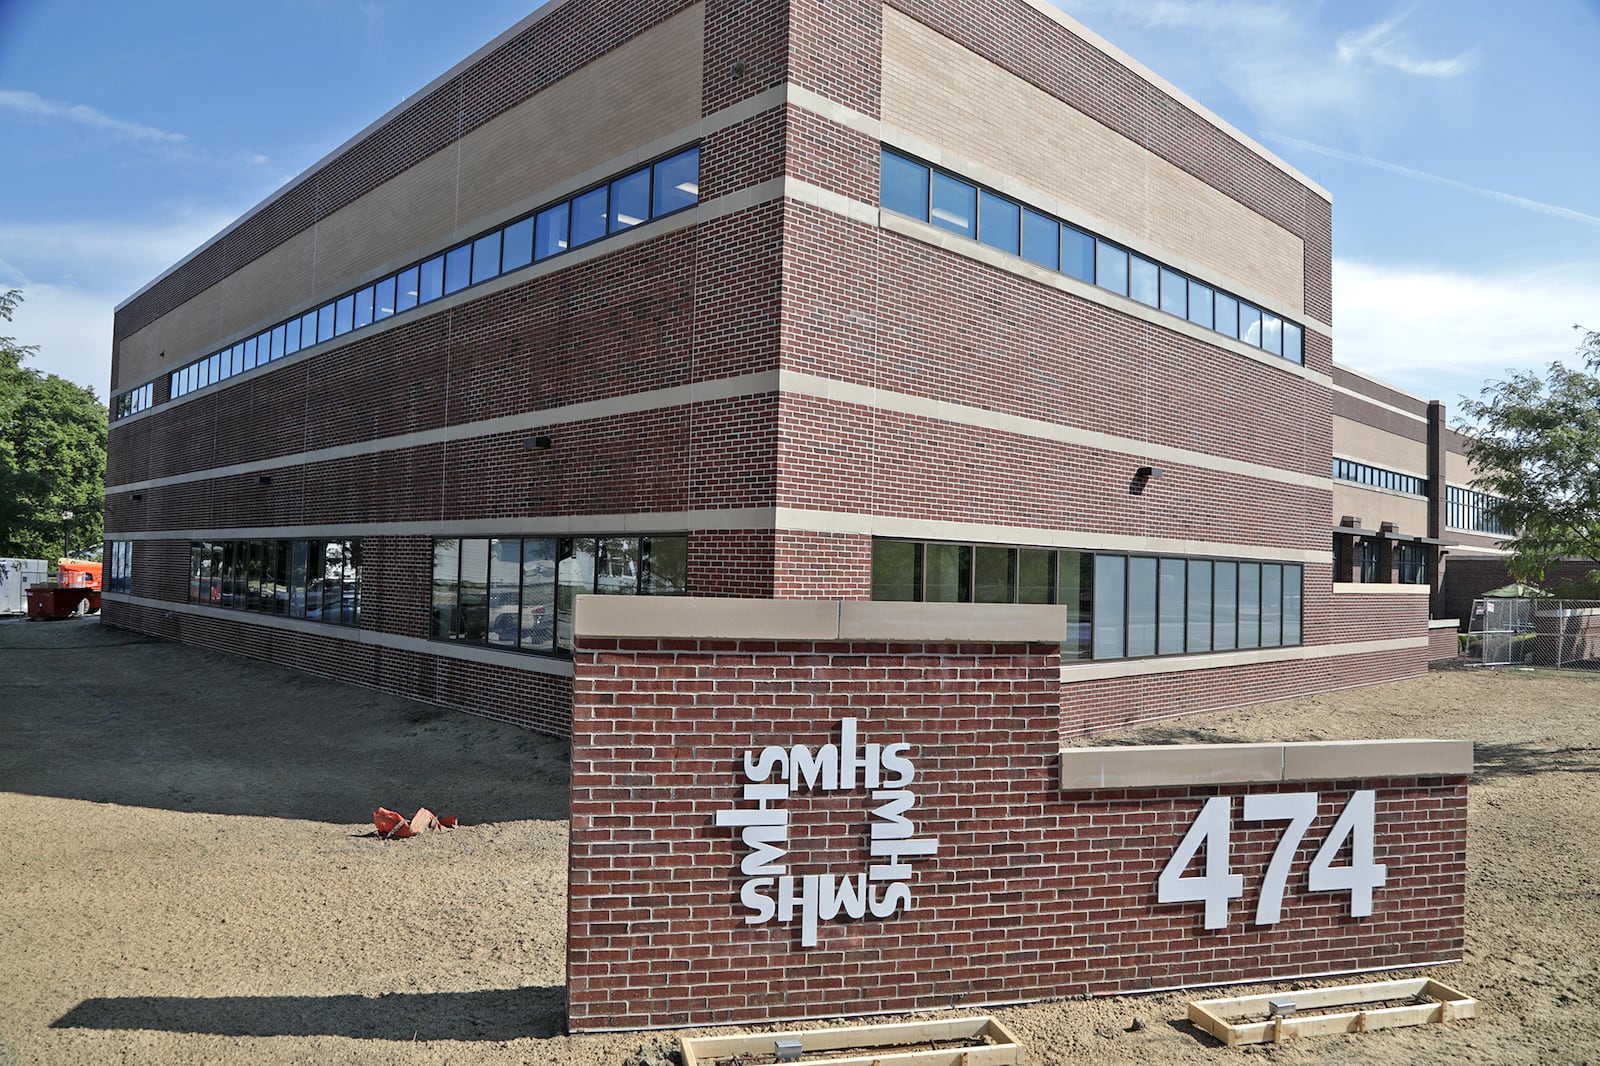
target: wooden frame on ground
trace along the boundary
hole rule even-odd
[[[1229,1046],[1248,1043],[1275,1043],[1306,1036],[1340,1034],[1475,1018],[1477,1001],[1450,987],[1427,977],[1190,1002],[1188,1009],[1189,1020]],[[1293,1011],[1330,1011],[1302,1016],[1272,1012],[1273,1001],[1291,1000]],[[1367,1006],[1396,1000],[1427,1000],[1395,1006]],[[1270,1015],[1264,1020],[1250,1020],[1262,1015]],[[1341,1006],[1354,1009],[1338,1011]]]

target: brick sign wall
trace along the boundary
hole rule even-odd
[[[1245,776],[1236,784],[1062,789],[1058,647],[1027,637],[1026,608],[968,623],[1000,635],[988,642],[953,639],[955,611],[922,610],[934,640],[909,640],[914,604],[762,603],[766,618],[805,616],[790,625],[765,626],[738,602],[720,640],[706,604],[616,606],[585,597],[579,610],[573,747],[568,1020],[573,1031],[725,1023],[953,1007],[1447,961],[1462,953],[1466,773],[1314,781]],[[1370,880],[1374,865],[1385,868],[1363,918],[1360,887],[1310,889],[1319,855],[1334,882]],[[1280,893],[1269,886],[1273,859],[1291,829],[1299,837]],[[1208,845],[1170,874],[1182,879],[1169,893],[1157,883],[1186,840]],[[1280,899],[1275,923],[1258,924],[1263,896]],[[1219,902],[1159,902],[1161,896],[1217,895]],[[1362,806],[1369,808],[1371,855],[1363,858]],[[1228,871],[1208,866],[1211,851],[1229,851]],[[1310,821],[1266,820],[1293,806]]]

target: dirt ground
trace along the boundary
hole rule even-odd
[[[0,1064],[399,1063],[656,1064],[671,1041],[658,1035],[565,1036],[563,975],[567,756],[565,745],[520,730],[271,667],[137,637],[90,621],[0,624]],[[1250,1060],[1344,1063],[1600,1063],[1600,844],[1600,676],[1453,670],[1394,685],[1205,716],[1110,739],[1255,741],[1382,737],[1470,737],[1479,743],[1470,799],[1470,854],[1466,961],[1428,972],[1480,999],[1480,1020],[1250,1049],[1225,1049],[1181,1020],[1192,993],[1060,1002],[994,1011],[1021,1036],[1031,1064],[1216,1063]],[[402,843],[372,839],[369,814],[376,805],[460,815],[463,828]]]

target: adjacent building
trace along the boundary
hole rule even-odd
[[[1047,603],[1062,611],[1062,733],[1403,677],[1426,668],[1430,601],[1444,549],[1494,552],[1495,537],[1442,408],[1334,364],[1330,194],[1043,0],[845,0],[841,3],[563,0],[543,7],[371,125],[127,300],[115,313],[107,503],[109,624],[257,657],[560,734],[570,728],[572,605],[579,594]]]

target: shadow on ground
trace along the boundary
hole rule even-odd
[[[378,804],[410,812],[421,804],[471,823],[567,817],[568,745],[507,725],[246,659],[130,634],[87,620],[0,623],[0,791],[166,809],[307,819],[335,823],[366,821]]]
[[[385,995],[176,997],[146,996],[86,999],[50,1025],[53,1029],[150,1030],[237,1037],[321,1036],[408,1041],[458,1040],[499,1042],[517,1039],[548,1039],[564,1032],[567,990],[562,985],[464,992],[398,993]]]

